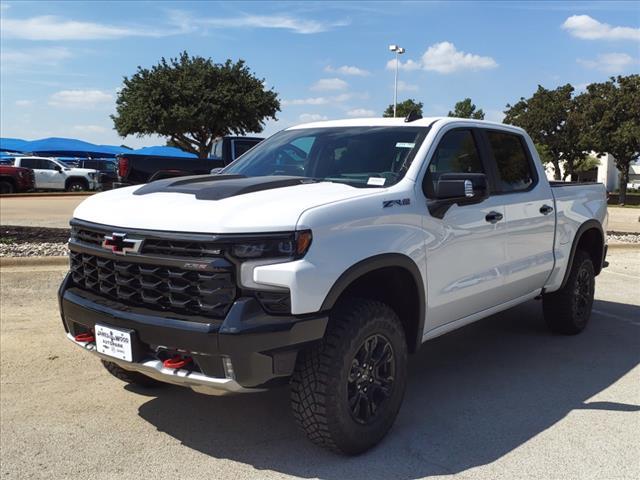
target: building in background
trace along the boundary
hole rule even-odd
[[[599,164],[594,168],[590,170],[578,173],[575,181],[593,181],[603,183],[606,187],[607,191],[611,192],[618,190],[620,181],[619,174],[619,170],[616,168],[615,159],[612,154],[606,154],[598,157],[595,153],[591,155],[599,160]],[[627,189],[640,189],[640,161],[631,164],[629,172],[629,181],[627,185]],[[549,164],[546,169],[548,179],[553,180],[554,176],[553,166]],[[566,181],[570,181],[572,177],[567,177]]]

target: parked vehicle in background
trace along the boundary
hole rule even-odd
[[[69,167],[62,162],[54,158],[42,157],[17,157],[14,161],[14,166],[29,168],[33,170],[35,178],[36,189],[41,190],[57,190],[72,191],[76,192],[81,191],[90,191],[99,189],[100,185],[98,175],[98,171],[94,169],[78,168]]]
[[[259,137],[223,137],[213,144],[211,158],[203,159],[184,157],[171,157],[154,155],[126,154],[118,155],[118,172],[119,182],[113,186],[119,187],[146,183],[160,179],[192,175],[209,174],[212,169],[223,168],[264,139]]]
[[[0,165],[0,194],[20,193],[30,191],[35,189],[35,180],[34,173],[31,169],[13,166],[11,165]]]
[[[79,159],[77,162],[77,168],[92,169],[99,171],[99,182],[103,190],[107,190],[112,188],[114,183],[118,181],[117,168],[117,161],[114,159]]]
[[[255,392],[289,382],[293,416],[312,441],[323,447],[350,454],[361,453],[379,442],[391,427],[400,408],[407,379],[407,357],[428,340],[535,298],[542,298],[544,319],[553,333],[576,335],[588,325],[594,298],[595,278],[605,266],[607,208],[603,184],[550,183],[531,139],[521,128],[476,120],[443,117],[419,119],[355,119],[314,123],[289,128],[264,141],[217,175],[164,180],[91,196],[75,209],[70,240],[70,271],[58,292],[66,337],[86,352],[97,355],[111,374],[126,382],[141,385],[178,384],[203,393]],[[568,359],[574,342],[565,342]]]

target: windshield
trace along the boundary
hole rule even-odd
[[[223,174],[238,174],[251,177],[272,175],[301,176],[328,181],[344,183],[357,187],[385,187],[397,183],[405,174],[428,131],[428,127],[340,127],[334,128],[299,129],[282,131],[257,145],[222,171]]]

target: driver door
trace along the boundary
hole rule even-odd
[[[42,180],[43,188],[54,189],[64,189],[64,183],[65,177],[63,173],[56,168],[60,168],[55,162],[45,159],[39,159],[40,169],[40,177]]]

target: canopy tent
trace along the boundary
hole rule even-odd
[[[180,149],[175,147],[163,146],[154,146],[150,147],[144,147],[139,149],[126,152],[132,155],[140,155],[163,156],[185,158],[197,158],[196,154],[185,152]]]
[[[23,146],[23,151],[39,155],[48,156],[85,157],[114,157],[119,151],[114,151],[114,149],[120,149],[120,147],[106,146],[97,145],[87,142],[75,139],[55,137],[52,137],[28,142]]]
[[[0,151],[7,152],[25,152],[24,147],[28,142],[24,140],[15,138],[0,137]]]

